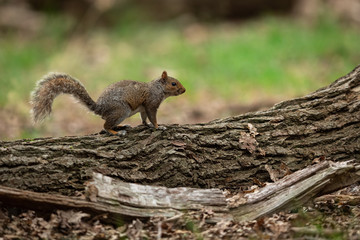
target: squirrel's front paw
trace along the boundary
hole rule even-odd
[[[118,131],[116,135],[121,136],[125,136],[127,133],[127,131],[125,130],[122,130]]]
[[[155,126],[151,123],[147,124],[148,127],[155,129],[161,130],[165,130],[168,129],[164,126],[157,126],[157,128],[155,128]]]
[[[155,128],[153,124],[151,123],[148,123],[144,124],[144,125],[150,128]]]

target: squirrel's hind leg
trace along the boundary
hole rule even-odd
[[[118,132],[114,130],[113,129],[117,127],[117,125],[124,121],[126,118],[130,116],[131,109],[124,109],[126,110],[120,109],[116,109],[108,115],[104,117],[105,121],[104,125],[104,129],[109,133],[113,135],[124,135],[126,134],[126,130],[122,130]]]

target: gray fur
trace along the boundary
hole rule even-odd
[[[31,114],[32,114],[34,122],[37,122],[42,120],[51,113],[53,100],[60,94],[71,94],[92,111],[96,108],[96,104],[91,98],[84,87],[81,82],[67,74],[61,73],[49,73],[43,77],[40,81],[38,81],[34,91],[31,94],[31,100],[30,102],[32,106]]]
[[[51,108],[54,98],[60,94],[69,94],[74,96],[90,110],[99,115],[105,120],[104,128],[109,132],[114,134],[113,128],[124,120],[137,112],[141,112],[142,123],[147,125],[146,121],[147,117],[154,126],[158,128],[156,117],[157,110],[163,100],[170,96],[176,96],[185,92],[185,89],[178,80],[168,76],[164,70],[162,77],[153,81],[148,83],[126,80],[114,83],[107,87],[98,99],[96,103],[92,100],[85,88],[78,80],[64,73],[51,73],[43,77],[38,83],[31,95],[32,113],[35,122],[42,120],[51,113]]]

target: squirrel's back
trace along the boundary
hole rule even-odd
[[[97,100],[96,104],[97,104],[95,112],[96,114],[103,115],[107,112],[113,110],[111,109],[120,104],[126,104],[130,106],[131,110],[134,110],[146,100],[149,95],[149,83],[130,80],[123,80],[118,82],[114,83],[107,87]]]
[[[84,86],[76,79],[67,74],[61,73],[49,73],[43,77],[39,82],[38,80],[35,90],[32,92],[31,97],[32,110],[31,110],[33,117],[35,123],[43,119],[51,113],[52,105],[54,98],[60,94],[71,94],[79,100],[92,111],[96,108],[96,104],[89,95]]]

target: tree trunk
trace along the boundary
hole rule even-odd
[[[166,130],[154,130],[141,126],[129,130],[126,136],[109,136],[105,134],[93,134],[93,135],[0,142],[0,185],[41,192],[57,192],[68,195],[74,194],[75,191],[84,189],[84,182],[91,178],[93,171],[128,182],[175,187],[182,186],[208,188],[214,187],[234,190],[253,183],[254,178],[261,182],[271,180],[266,165],[277,171],[296,171],[310,164],[313,160],[324,159],[339,161],[354,159],[358,162],[360,151],[360,96],[360,65],[350,73],[327,87],[300,98],[282,102],[267,110],[212,121],[205,124],[183,125],[168,125]]]

